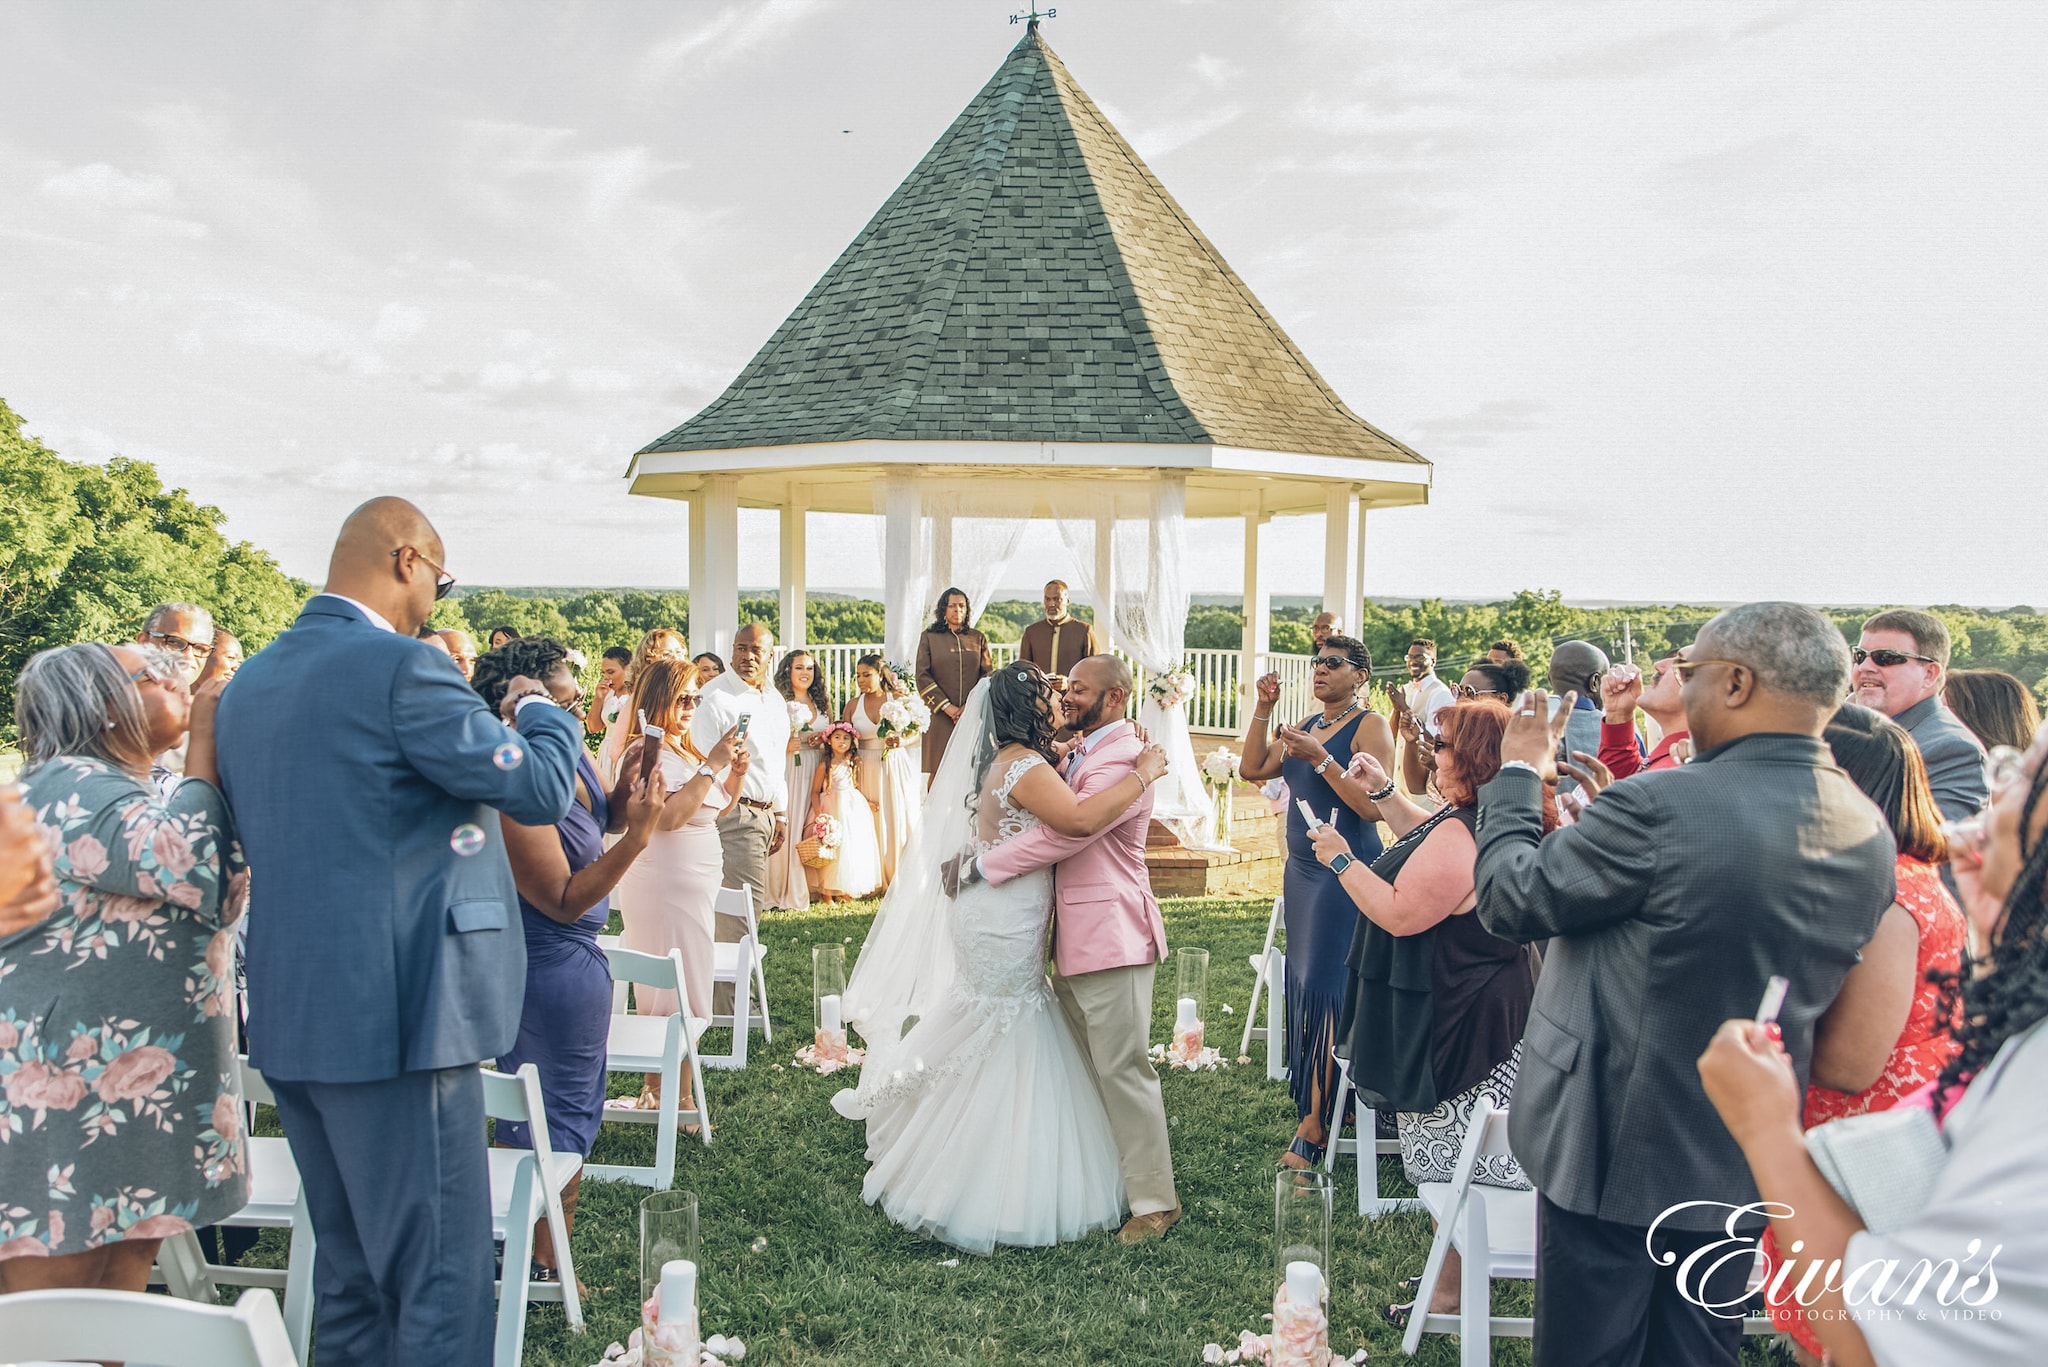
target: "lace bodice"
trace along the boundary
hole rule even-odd
[[[1040,822],[1034,814],[1011,803],[1010,794],[1017,782],[1034,767],[1047,762],[1037,753],[1028,753],[1010,762],[1002,771],[994,786],[985,788],[980,804],[976,847],[982,852],[1036,827]]]

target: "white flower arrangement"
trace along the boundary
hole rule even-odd
[[[1201,760],[1201,770],[1204,783],[1214,792],[1228,791],[1238,780],[1238,760],[1228,749],[1219,746]]]
[[[800,735],[811,730],[816,714],[809,704],[799,699],[787,704],[789,727],[792,735]]]
[[[1194,696],[1196,686],[1192,671],[1179,666],[1152,676],[1147,687],[1150,698],[1162,708],[1183,704]]]
[[[877,724],[877,735],[885,739],[893,736],[903,740],[908,740],[922,733],[932,720],[929,707],[917,695],[905,693],[888,699],[880,707]]]

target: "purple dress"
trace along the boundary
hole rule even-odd
[[[588,1157],[599,1127],[606,1090],[605,1063],[614,989],[607,961],[596,940],[611,916],[609,895],[570,925],[558,922],[519,898],[527,952],[527,980],[518,1036],[512,1050],[498,1059],[498,1070],[511,1074],[528,1061],[537,1066],[553,1150]],[[603,852],[603,835],[609,823],[609,799],[587,753],[578,758],[577,773],[591,798],[591,811],[574,801],[556,829],[572,873],[591,865]],[[531,1142],[525,1123],[499,1121],[495,1132],[500,1143],[527,1148]]]

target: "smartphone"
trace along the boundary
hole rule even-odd
[[[1297,798],[1296,803],[1305,820],[1307,829],[1312,833],[1318,830],[1324,824],[1304,798]]]
[[[1564,705],[1565,700],[1562,695],[1551,695],[1548,699],[1548,716],[1553,723]]]
[[[736,739],[743,741],[747,736],[752,713],[742,713],[738,720],[736,730]]]

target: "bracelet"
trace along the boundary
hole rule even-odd
[[[1260,713],[1255,711],[1253,722],[1264,722],[1270,719],[1270,712]]]
[[[1150,787],[1150,781],[1141,773],[1133,769],[1132,776],[1138,780],[1140,784],[1140,796]]]
[[[1391,778],[1384,788],[1375,792],[1369,792],[1366,797],[1376,804],[1389,798],[1396,792],[1396,784]]]
[[[1320,776],[1334,761],[1334,757],[1326,754],[1324,760],[1315,766],[1312,771],[1315,775]]]

